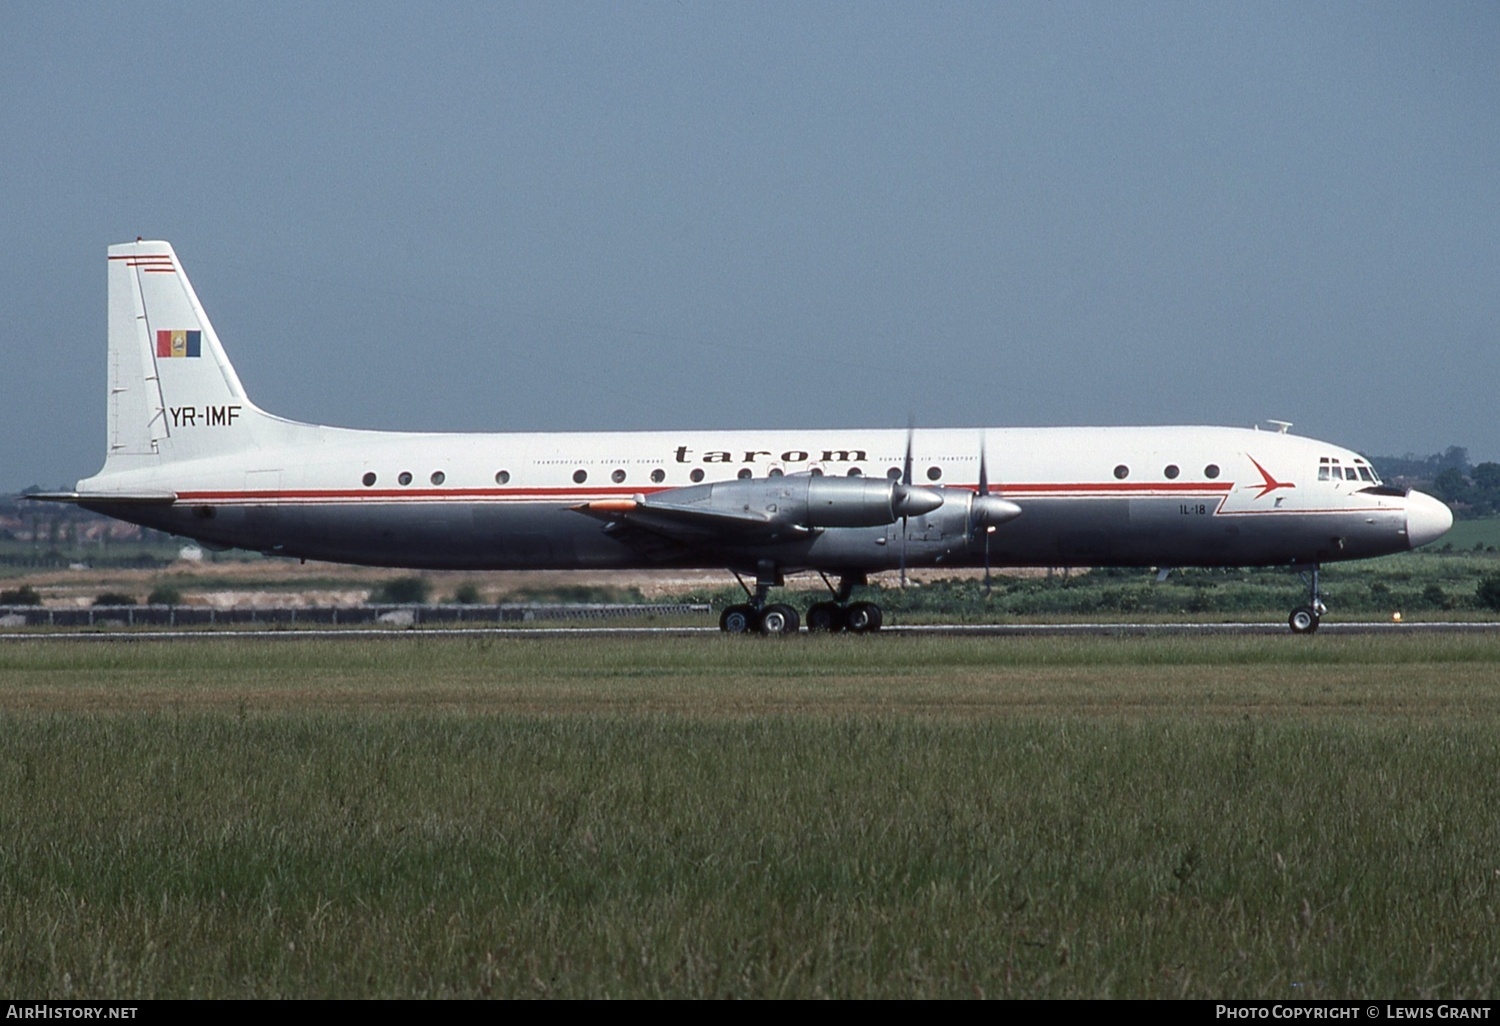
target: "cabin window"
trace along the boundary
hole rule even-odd
[[[704,480],[704,471],[700,468],[696,468],[689,474],[691,482],[698,483]]]
[[[398,476],[398,483],[403,486],[407,486],[412,482],[413,478],[412,473],[403,470]]]
[[[612,472],[611,477],[612,481],[617,484],[625,482],[626,476],[626,472],[622,469],[617,469]]]
[[[772,468],[768,473],[768,477],[775,478],[782,477],[784,472],[779,468]]]
[[[650,478],[653,483],[660,483],[664,481],[666,475],[664,469],[658,468],[651,471]]]
[[[446,478],[445,473],[439,470],[432,473],[430,477],[431,484],[435,486],[439,486],[443,484]]]
[[[824,476],[824,472],[822,468],[816,467],[812,467],[809,474],[813,477],[819,477]]]
[[[377,482],[377,475],[373,472],[368,472],[363,475],[362,482],[366,487],[371,487]]]
[[[1214,464],[1210,464],[1205,467],[1204,472],[1205,477],[1211,480],[1217,478],[1220,473],[1220,469],[1218,465]]]
[[[505,470],[496,471],[495,478],[496,483],[503,486],[509,482],[511,476],[509,472]]]
[[[1164,469],[1164,476],[1169,480],[1174,480],[1179,476],[1180,470],[1177,465],[1167,465]]]
[[[582,469],[577,469],[572,476],[572,479],[575,483],[580,484],[584,483],[587,479],[588,475],[586,470]]]
[[[1120,480],[1123,480],[1127,478],[1130,472],[1128,466],[1122,464],[1115,467],[1113,473],[1116,478]]]
[[[890,467],[886,473],[887,478],[891,480],[899,480],[902,476],[901,468],[897,467]]]
[[[940,467],[936,466],[931,466],[926,472],[926,477],[931,481],[937,481],[941,479],[942,475],[942,471]]]
[[[847,472],[847,477],[858,477],[862,476],[862,470],[857,467],[852,467]]]
[[[742,480],[750,478],[752,475],[752,471],[748,468],[742,468],[737,472],[737,477]]]

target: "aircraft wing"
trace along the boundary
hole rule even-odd
[[[795,540],[834,527],[874,527],[890,524],[905,516],[926,514],[942,505],[944,498],[939,490],[914,487],[886,479],[836,478],[798,475],[729,481],[674,489],[627,499],[601,499],[571,507],[574,511],[614,524],[633,527],[685,544],[721,543],[742,544]]]
[[[782,540],[812,533],[813,528],[777,520],[764,513],[741,509],[708,508],[636,499],[608,499],[570,507],[575,511],[612,524],[625,525],[688,544],[721,541],[741,543]]]

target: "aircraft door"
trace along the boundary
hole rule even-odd
[[[244,481],[245,504],[242,508],[244,512],[244,525],[248,546],[266,552],[280,550],[284,544],[283,534],[286,528],[282,514],[282,471],[278,469],[248,471]]]

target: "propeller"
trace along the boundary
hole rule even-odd
[[[980,435],[979,476],[976,499],[970,503],[971,521],[983,520],[983,500],[989,496],[986,444],[985,436],[982,430]],[[971,538],[976,527],[984,527],[984,587],[986,595],[990,595],[992,590],[992,581],[990,557],[990,536],[993,532],[993,526],[986,524],[972,523],[970,529]]]
[[[909,414],[905,451],[902,469],[901,483],[907,490],[912,487],[913,442],[915,427],[915,416]],[[901,522],[901,539],[899,555],[899,586],[904,590],[907,586],[906,564],[908,537],[908,514],[903,512]]]
[[[990,537],[998,524],[1006,522],[1020,515],[1022,511],[1016,504],[1002,498],[997,494],[991,495],[988,477],[985,435],[981,431],[978,487],[975,495],[970,501],[968,531],[971,541],[982,530],[984,541],[984,580],[986,595],[991,592],[992,585],[990,555]]]

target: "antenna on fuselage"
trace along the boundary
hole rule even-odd
[[[1293,425],[1291,422],[1273,419],[1267,419],[1267,423],[1275,427],[1278,434],[1287,434]]]

